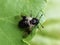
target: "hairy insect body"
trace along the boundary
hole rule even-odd
[[[31,33],[33,31],[31,29],[39,23],[39,20],[35,18],[24,16],[22,16],[22,20],[20,20],[18,25],[20,29],[21,28],[24,29],[25,34],[27,34],[27,35]]]

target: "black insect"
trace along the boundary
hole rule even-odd
[[[25,37],[29,35],[32,31],[31,29],[35,26],[37,26],[39,22],[39,19],[35,18],[28,16],[30,17],[26,16],[22,16],[22,20],[20,20],[18,24],[19,28],[25,29],[24,30],[25,34],[24,35]]]

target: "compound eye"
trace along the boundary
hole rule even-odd
[[[37,25],[39,22],[39,20],[35,18],[33,18],[30,22],[30,24]]]
[[[36,23],[36,20],[32,20],[32,23]]]

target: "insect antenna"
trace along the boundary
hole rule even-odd
[[[41,14],[41,16],[39,18],[39,22],[42,28],[44,28],[44,27],[40,22],[41,17],[42,19],[43,14]]]
[[[40,23],[41,27],[44,28],[44,26],[40,23],[40,20],[42,18],[43,15],[43,12],[39,11],[36,17],[39,20],[39,23]],[[41,14],[40,13],[41,13]],[[40,16],[39,15],[40,15]]]

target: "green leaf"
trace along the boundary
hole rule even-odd
[[[22,30],[18,28],[18,23],[20,19],[19,15],[21,15],[21,12],[25,14],[26,15],[30,15],[31,10],[32,12],[32,16],[35,17],[38,13],[38,12],[44,8],[45,4],[45,0],[0,0],[0,45],[27,45],[23,40],[22,35],[23,37],[23,31],[20,31]],[[17,15],[17,19],[16,17]],[[31,36],[30,35],[30,37],[31,37]],[[28,37],[28,39],[29,39],[29,38]]]

